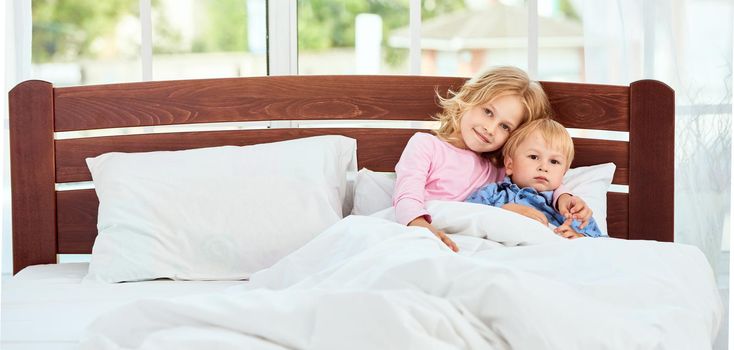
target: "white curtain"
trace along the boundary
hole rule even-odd
[[[728,225],[730,209],[732,86],[732,39],[734,4],[731,0],[619,0],[613,1],[579,0],[574,3],[582,12],[585,40],[585,68],[586,80],[593,83],[626,84],[641,79],[655,79],[665,82],[675,90],[676,107],[675,192],[675,241],[695,245],[703,251],[714,268],[718,267],[722,248],[728,250]]]
[[[2,116],[2,141],[0,147],[3,166],[2,175],[2,200],[3,204],[2,219],[2,258],[1,262],[3,275],[12,273],[12,254],[11,207],[9,156],[8,94],[9,90],[13,88],[16,84],[24,80],[30,79],[31,61],[31,0],[14,0],[12,1],[4,1],[3,17],[5,21],[2,36],[5,44],[4,61],[4,90],[0,97],[0,116]]]

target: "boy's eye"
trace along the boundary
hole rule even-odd
[[[551,164],[558,165],[562,164],[561,163],[560,161],[556,160],[551,160]]]
[[[536,155],[529,155],[528,157],[533,160],[537,160],[538,158],[538,156]]]

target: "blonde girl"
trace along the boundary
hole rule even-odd
[[[511,133],[526,122],[551,115],[550,103],[540,84],[530,80],[525,72],[515,67],[496,67],[466,82],[457,92],[450,92],[450,98],[439,98],[443,110],[436,117],[440,124],[434,135],[427,133],[415,133],[408,142],[396,167],[397,178],[393,196],[396,218],[399,223],[427,228],[453,250],[458,251],[456,244],[443,232],[431,225],[431,217],[424,207],[427,200],[449,200],[462,201],[482,185],[502,180],[505,176],[502,157],[502,148]],[[568,213],[585,222],[591,217],[591,212],[580,198],[571,196],[560,188],[553,193],[560,212]],[[546,217],[533,208],[510,203],[502,207],[543,222]]]

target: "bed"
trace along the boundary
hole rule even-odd
[[[213,281],[158,281],[112,284],[92,293],[80,282],[88,265],[57,264],[58,254],[90,254],[95,243],[100,203],[94,189],[75,189],[66,185],[93,180],[85,159],[113,152],[177,151],[230,145],[244,146],[323,135],[342,135],[357,141],[357,167],[382,172],[392,172],[405,144],[438,110],[435,96],[460,87],[466,78],[406,76],[272,76],[263,77],[147,82],[77,87],[56,87],[45,81],[25,81],[10,91],[10,125],[13,227],[13,277],[3,287],[3,347],[75,347],[82,337],[87,348],[188,346],[192,348],[217,338],[221,346],[264,348],[344,348],[345,343],[369,348],[364,332],[325,328],[317,334],[306,331],[315,319],[309,305],[338,305],[345,300],[363,297],[375,312],[356,319],[374,327],[390,324],[385,318],[396,310],[385,306],[386,295],[372,291],[366,294],[313,294],[311,289],[293,291],[294,295],[252,295],[236,289],[231,293],[255,302],[227,306],[241,315],[256,313],[281,326],[253,321],[251,329],[234,331],[205,319],[149,335],[147,342],[123,345],[125,336],[111,325],[156,323],[162,320],[141,319],[140,309],[155,309],[168,316],[174,305],[129,303],[147,297],[189,296],[178,300],[197,315],[206,314],[202,292],[214,292],[253,282]],[[702,255],[693,248],[665,242],[673,242],[674,130],[674,92],[662,82],[644,79],[627,86],[542,82],[555,112],[554,118],[570,129],[613,131],[626,136],[619,140],[574,137],[576,155],[572,168],[611,162],[616,165],[612,183],[628,190],[606,193],[608,233],[615,246],[596,260],[629,271],[650,269],[664,270],[676,284],[685,279],[698,283],[689,296],[669,295],[685,312],[632,317],[640,319],[664,317],[694,317],[701,325],[692,335],[675,328],[643,337],[627,329],[611,332],[616,340],[639,337],[639,348],[654,348],[673,333],[675,344],[709,344],[717,332],[722,310],[711,272]],[[511,335],[498,315],[465,319],[473,312],[431,297],[422,306],[445,311],[440,322],[429,325],[411,313],[424,330],[453,326],[451,338],[470,348],[490,343],[497,348],[531,348],[540,344],[553,344],[552,330],[537,328],[538,337]],[[305,253],[323,254],[324,246],[341,246],[347,234],[322,234],[326,238],[283,259],[258,280],[264,289],[291,290],[294,285],[309,285],[308,276],[322,276],[315,263],[296,277],[287,269],[302,266],[310,259]],[[446,338],[426,340],[407,330],[400,346],[450,346]],[[338,222],[348,231],[355,227],[383,224],[352,216]],[[344,255],[330,267],[348,265],[345,259],[361,254],[363,248],[344,245]],[[285,318],[265,305],[287,305],[304,317]],[[470,238],[460,237],[460,244],[478,255],[486,254]],[[606,294],[607,301],[630,299],[624,288]],[[507,260],[523,265],[518,259],[537,247],[526,247],[521,255],[506,255]],[[422,300],[423,296],[397,293],[394,300]],[[74,297],[91,293],[109,296],[104,301]],[[613,340],[606,342],[608,348],[623,348],[632,344]],[[337,343],[336,333],[350,334],[350,342]],[[218,314],[213,318],[237,323],[235,316]],[[53,324],[67,321],[66,331],[52,331]],[[291,330],[291,335],[267,333],[274,328]],[[585,340],[574,343],[579,348],[598,345]],[[49,298],[47,291],[57,287],[62,291]],[[595,243],[583,243],[575,256]],[[590,279],[601,286],[609,282],[603,279]],[[200,125],[204,131],[190,131],[191,125]],[[637,304],[652,300],[641,294]],[[569,276],[555,275],[555,284]],[[182,319],[196,319],[195,314],[184,314]],[[389,273],[387,266],[373,273]],[[556,260],[565,267],[574,262]],[[482,329],[478,336],[467,329]],[[384,255],[376,254],[375,259],[390,259]],[[600,325],[617,326],[595,319]],[[69,317],[79,309],[80,317]],[[546,249],[555,254],[568,253]]]

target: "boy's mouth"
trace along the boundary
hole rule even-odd
[[[542,176],[539,176],[534,178],[535,180],[544,182],[548,182],[548,179],[547,178]]]

